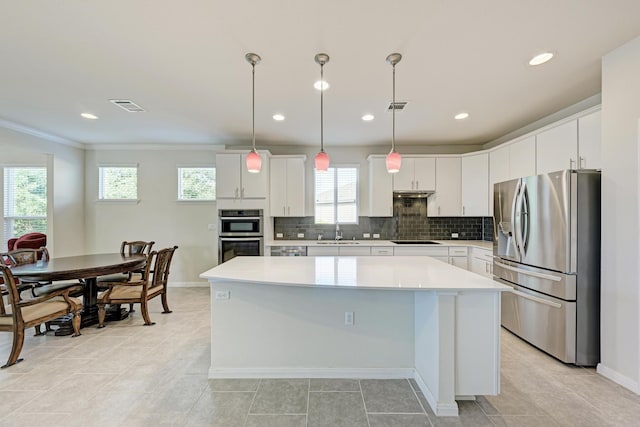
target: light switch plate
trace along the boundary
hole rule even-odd
[[[304,233],[297,233],[297,237],[299,238],[303,238],[305,237]]]
[[[370,238],[370,233],[363,233],[363,238],[366,239]]]
[[[380,234],[376,233],[374,233],[373,236],[374,239],[378,239],[380,238]]]
[[[226,300],[230,299],[230,291],[215,291],[215,299],[218,300]]]
[[[216,224],[208,224],[208,230],[211,231],[215,231],[216,229]]]
[[[460,236],[459,235],[458,233],[451,233],[451,238],[456,239]]]
[[[283,233],[276,233],[276,238],[283,238]]]

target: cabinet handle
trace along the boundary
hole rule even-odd
[[[290,215],[290,206],[286,209],[288,209],[288,215]]]
[[[283,205],[283,215],[286,215],[286,210],[284,209],[286,209]]]
[[[574,161],[571,157],[569,160],[569,169],[573,169],[573,164],[575,163],[575,159]]]
[[[579,156],[578,164],[578,168],[582,169],[583,167],[584,169],[583,162],[584,160],[586,164],[585,158],[581,156]]]
[[[411,188],[413,191],[414,187],[414,182],[416,182],[412,180],[411,183]]]
[[[416,180],[416,189],[415,187],[416,190],[419,189],[419,182],[420,181]]]
[[[489,264],[487,263],[485,263],[485,272],[487,273],[489,272],[488,269]]]
[[[466,207],[462,206],[462,214],[464,217],[465,213],[465,208]]]
[[[235,197],[237,200],[238,196],[239,190],[237,187],[235,190]]]
[[[440,206],[438,206],[437,213],[438,211],[438,215],[440,215]]]
[[[244,198],[244,187],[242,187],[241,192],[241,197]]]

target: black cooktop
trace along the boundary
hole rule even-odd
[[[397,244],[412,244],[416,245],[433,244],[439,244],[441,243],[429,240],[393,240],[390,242]]]

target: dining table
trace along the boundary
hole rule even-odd
[[[98,323],[97,297],[98,293],[98,277],[119,273],[125,273],[145,268],[147,257],[141,254],[125,255],[118,253],[109,253],[107,254],[95,254],[53,258],[48,261],[41,260],[35,263],[19,265],[11,268],[13,276],[23,280],[42,282],[50,282],[78,280],[83,286],[83,308],[81,316],[81,327],[86,327]],[[69,335],[73,333],[73,329],[70,318],[55,323],[60,327],[55,331],[55,335]],[[118,312],[116,320],[123,318]]]

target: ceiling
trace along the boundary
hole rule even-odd
[[[251,139],[251,67],[243,58],[248,51],[258,53],[263,59],[256,67],[255,128],[258,149],[274,145],[320,145],[320,93],[311,86],[320,76],[320,66],[314,62],[315,53],[326,52],[330,57],[323,74],[331,86],[324,94],[324,146],[387,145],[391,143],[391,114],[385,110],[392,96],[392,67],[384,61],[388,53],[399,52],[404,56],[396,68],[396,101],[409,101],[405,110],[396,115],[396,145],[483,144],[600,92],[600,60],[603,55],[640,34],[640,0],[402,0],[337,0],[313,1],[291,0],[197,0],[23,1],[0,0],[0,81],[0,121],[84,144],[126,144],[155,143],[247,145]],[[131,99],[147,111],[131,114],[111,104],[109,99]],[[557,53],[549,63],[531,68],[527,60],[544,50]],[[453,116],[463,110],[471,114],[467,120],[453,120]],[[98,121],[80,118],[82,111],[99,115]],[[365,123],[360,117],[367,112],[375,115],[375,121]],[[271,119],[276,112],[287,116],[282,123]]]

